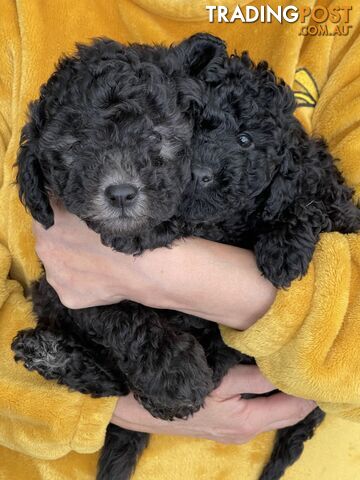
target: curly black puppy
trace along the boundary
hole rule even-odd
[[[353,191],[347,186],[323,140],[310,137],[294,116],[295,100],[291,89],[282,81],[278,81],[266,62],[254,65],[246,52],[240,56],[234,55],[226,62],[226,68],[218,70],[216,79],[212,79],[212,88],[208,89],[205,101],[192,99],[196,127],[193,135],[192,162],[195,179],[188,189],[187,201],[183,205],[183,214],[196,225],[206,215],[207,221],[221,226],[226,243],[235,242],[254,249],[258,265],[263,274],[277,287],[287,287],[295,279],[305,274],[321,232],[334,231],[345,233],[356,232],[360,227],[360,210],[352,201]]]
[[[170,49],[137,45],[126,47],[109,40],[97,40],[91,47],[79,46],[76,54],[61,61],[53,75],[41,90],[40,99],[30,106],[30,122],[24,128],[18,160],[18,180],[21,197],[35,219],[47,227],[52,226],[53,218],[49,197],[60,198],[68,210],[77,215],[100,234],[103,242],[120,251],[138,253],[147,248],[169,244],[183,234],[176,221],[169,220],[176,215],[186,184],[190,179],[190,145],[192,134],[192,123],[179,94],[190,78],[209,78],[226,57],[225,44],[220,40],[201,33]],[[200,408],[205,397],[213,388],[212,373],[202,347],[192,335],[171,329],[165,322],[166,315],[129,302],[106,309],[88,309],[76,312],[64,308],[44,277],[33,289],[34,311],[38,318],[37,329],[20,332],[12,345],[18,359],[24,360],[25,366],[80,391],[97,395],[124,395],[131,390],[152,413],[163,418],[184,417]],[[121,432],[125,467],[104,459],[107,451],[115,460],[116,449],[105,447],[99,476],[117,477],[116,468],[123,468],[121,475],[126,478],[140,448],[139,442],[129,442],[126,432]],[[131,443],[138,446],[131,451]]]
[[[32,107],[30,123],[25,127],[18,161],[20,193],[33,216],[47,227],[53,220],[48,194],[60,198],[67,208],[100,234],[104,243],[124,252],[140,253],[145,249],[168,245],[176,238],[192,235],[254,249],[261,271],[277,286],[285,286],[305,272],[320,231],[354,231],[360,228],[360,212],[351,202],[352,192],[344,183],[323,143],[309,138],[293,116],[294,100],[290,89],[276,79],[265,63],[254,66],[246,55],[226,58],[224,44],[219,40],[201,33],[170,50],[140,46],[124,47],[112,42],[97,42],[91,47],[80,47],[77,56],[63,61]],[[38,317],[37,328],[21,332],[12,343],[17,359],[23,360],[28,368],[77,390],[99,396],[123,395],[131,391],[154,416],[168,419],[189,416],[201,407],[207,394],[217,385],[229,368],[237,363],[252,363],[251,359],[225,346],[216,325],[180,313],[150,309],[132,302],[75,311],[62,306],[56,294],[43,278],[34,288],[34,310]],[[146,442],[147,435],[110,427],[100,463],[99,478],[128,478]],[[324,415],[317,410],[298,425],[281,431],[271,460],[261,479],[275,480],[301,453],[304,443]]]

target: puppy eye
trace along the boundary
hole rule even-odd
[[[154,167],[159,167],[163,166],[164,162],[162,158],[161,157],[157,157],[152,160],[152,163]]]
[[[238,138],[239,138],[239,142],[241,147],[245,148],[249,148],[253,143],[252,137],[247,133],[241,133]]]

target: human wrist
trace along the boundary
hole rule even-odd
[[[110,422],[120,427],[125,429],[132,430],[131,426],[132,424],[131,417],[132,419],[132,406],[131,397],[126,396],[124,397],[119,397],[116,402]]]
[[[110,422],[111,423],[128,430],[150,433],[165,433],[174,423],[159,419],[154,417],[134,398],[133,394],[130,393],[129,395],[120,397],[117,399]]]
[[[107,248],[106,260],[102,266],[102,275],[108,277],[107,288],[108,297],[115,303],[125,299],[140,303],[144,305],[155,307],[156,300],[161,295],[156,280],[156,272],[153,271],[148,261],[144,257],[154,252],[146,252],[140,256],[136,256],[129,254],[124,254]]]

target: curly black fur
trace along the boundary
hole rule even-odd
[[[103,243],[126,253],[139,254],[144,250],[171,244],[174,239],[192,235],[216,241],[254,249],[260,270],[277,286],[283,287],[305,273],[321,231],[337,230],[346,233],[360,228],[360,212],[352,203],[352,191],[345,184],[323,142],[309,137],[293,115],[295,104],[291,90],[276,78],[264,61],[255,67],[247,55],[227,57],[223,41],[206,34],[198,34],[170,49],[137,45],[126,47],[109,40],[97,40],[90,46],[79,46],[75,56],[64,58],[30,109],[30,121],[24,128],[18,160],[18,180],[21,197],[33,216],[46,227],[52,226],[53,218],[48,195],[60,198],[69,211],[77,215],[101,236]],[[229,348],[223,343],[217,325],[183,313],[152,309],[128,301],[115,305],[78,310],[71,310],[63,306],[44,276],[33,290],[34,311],[38,319],[36,328],[20,332],[12,344],[16,360],[23,360],[26,367],[73,389],[96,396],[125,395],[130,391],[155,416],[166,419],[185,418],[201,408],[205,398],[219,383],[230,367],[239,363],[253,363],[253,359]],[[110,426],[99,466],[98,479],[128,479],[147,440],[147,434],[129,432]],[[322,414],[317,408],[304,422],[280,432],[274,453],[262,478],[276,480],[301,453],[303,443],[322,419]],[[135,194],[116,205],[106,197],[106,190],[114,184],[130,186]]]

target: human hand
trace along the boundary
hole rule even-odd
[[[294,397],[281,393],[275,394],[269,397],[260,397],[250,400],[240,399],[241,393],[263,393],[271,391],[276,388],[267,381],[256,366],[244,366],[240,365],[231,369],[224,378],[220,386],[207,397],[205,407],[186,420],[176,419],[170,422],[154,418],[130,395],[119,398],[112,418],[111,422],[125,429],[150,433],[199,437],[230,444],[241,444],[247,442],[260,433],[281,428],[295,424],[307,416],[316,406],[315,402]]]
[[[34,232],[36,240],[36,250],[45,267],[48,282],[54,287],[64,305],[73,309],[116,303],[124,299],[132,300],[148,306],[176,310],[239,329],[247,328],[265,313],[275,298],[276,289],[262,276],[257,268],[254,254],[250,251],[197,238],[192,238],[176,242],[171,249],[163,248],[147,251],[142,255],[137,257],[116,252],[101,243],[100,236],[88,228],[85,223],[59,205],[53,205],[55,223],[48,231],[34,221]]]
[[[55,219],[54,226],[46,230],[38,222],[33,222],[33,230],[36,242],[36,251],[44,266],[48,282],[53,286],[63,304],[70,308],[82,308],[99,305],[116,303],[127,297],[129,287],[128,282],[123,282],[126,287],[123,292],[119,281],[115,284],[114,262],[116,261],[116,267],[124,273],[124,279],[128,274],[127,269],[134,262],[133,257],[115,252],[102,244],[99,236],[77,217],[69,213],[59,204],[52,204]]]

